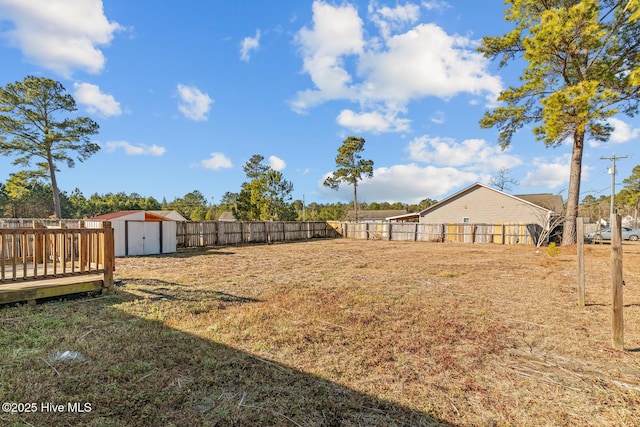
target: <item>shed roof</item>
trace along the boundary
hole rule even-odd
[[[118,219],[123,220],[127,217],[130,216],[132,220],[159,221],[170,221],[170,219],[148,212],[141,210],[129,210],[123,211],[114,212],[97,216],[89,219],[90,220],[105,220],[105,221]]]
[[[154,210],[150,211],[145,211],[148,213],[162,217],[163,217],[169,220],[182,221],[187,221],[187,219],[182,215],[176,211],[174,210]]]

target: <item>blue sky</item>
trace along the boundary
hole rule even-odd
[[[136,193],[170,201],[196,189],[215,204],[226,191],[237,192],[246,178],[241,167],[254,154],[260,154],[294,184],[294,198],[323,203],[351,200],[351,188],[334,191],[321,185],[325,177],[335,169],[335,155],[343,140],[350,135],[366,138],[364,157],[374,161],[374,177],[360,183],[359,200],[417,203],[426,197],[439,200],[475,182],[487,183],[503,166],[510,169],[509,176],[521,182],[509,191],[514,194],[549,192],[567,196],[570,144],[548,150],[526,129],[517,134],[510,148],[502,152],[496,144],[496,129],[481,130],[478,122],[501,89],[516,83],[522,69],[517,65],[501,69],[475,52],[481,36],[503,34],[511,28],[503,20],[503,1],[452,0],[392,1],[320,1],[286,0],[271,1],[139,0],[0,0],[0,85],[22,80],[26,75],[41,75],[60,81],[78,103],[78,114],[91,116],[101,127],[94,139],[103,149],[73,169],[60,165],[59,187],[69,193],[77,187],[85,194],[116,192]],[[640,161],[635,153],[640,131],[640,121],[622,116],[611,120],[616,129],[609,143],[588,142],[585,152],[581,195],[610,195],[610,163],[600,157],[629,155],[618,163],[617,186]],[[0,157],[0,181],[17,171],[8,157]]]

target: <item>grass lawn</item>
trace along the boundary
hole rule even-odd
[[[624,244],[625,352],[611,349],[610,246],[586,246],[587,307],[578,307],[575,246],[563,248],[554,256],[530,246],[477,245],[340,240],[190,250],[167,256],[117,259],[116,279],[121,281],[115,295],[43,303],[36,307],[14,306],[0,308],[0,394],[2,402],[21,402],[0,413],[0,426],[274,426],[568,425],[636,425],[640,419],[640,244]],[[73,360],[58,360],[66,350]]]

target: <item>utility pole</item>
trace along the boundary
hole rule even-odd
[[[608,170],[611,175],[611,199],[610,212],[610,216],[614,214],[614,206],[615,190],[615,186],[616,160],[618,159],[629,158],[625,155],[623,156],[601,157],[602,160],[611,160],[613,166]]]

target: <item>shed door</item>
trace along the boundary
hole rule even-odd
[[[155,254],[160,254],[160,234],[159,229],[161,226],[162,222],[144,222],[144,239],[143,237],[144,245],[144,255]]]
[[[126,221],[126,233],[127,255],[130,256],[134,256],[156,254],[160,254],[160,229],[162,222],[128,221]]]
[[[126,221],[126,225],[127,227],[126,232],[127,254],[129,256],[136,256],[145,254],[145,232],[144,228],[145,223],[141,221]]]

